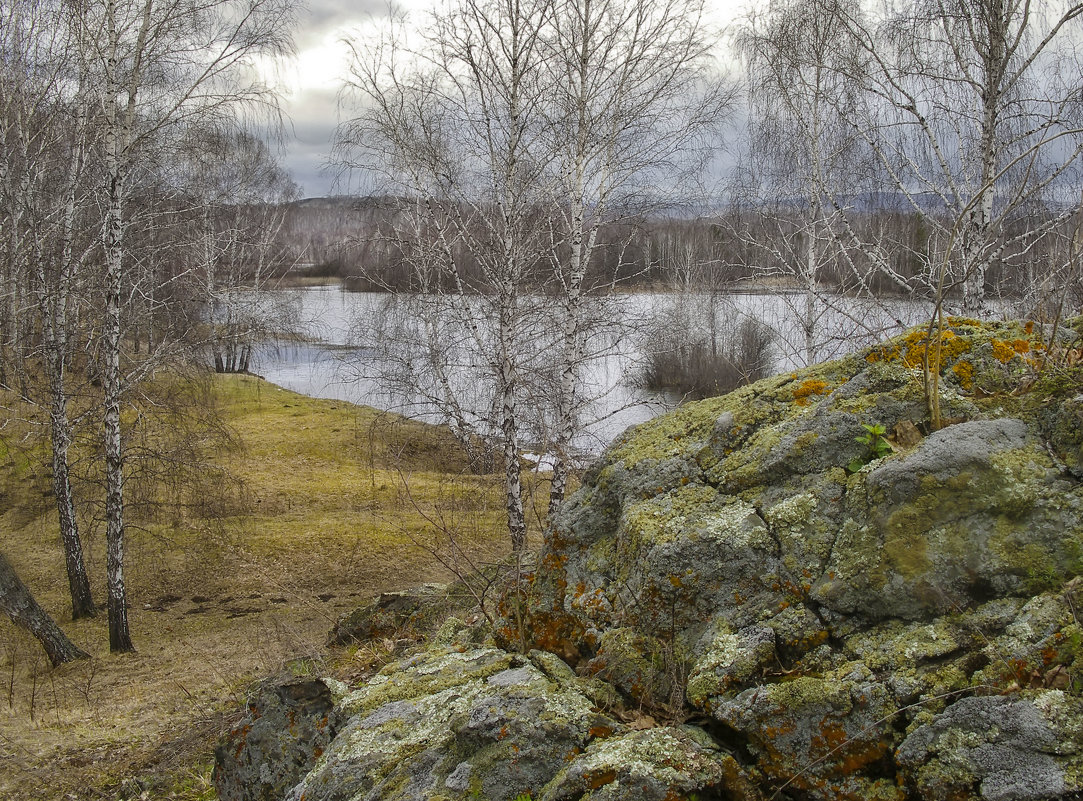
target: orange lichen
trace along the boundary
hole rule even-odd
[[[830,756],[833,764],[832,772],[836,775],[851,775],[882,758],[886,749],[885,743],[880,739],[872,740],[862,738],[860,734],[854,737],[850,737],[841,722],[832,718],[824,718],[819,728],[819,734],[813,737],[811,745],[813,753],[819,752],[826,756]]]
[[[814,379],[808,379],[793,390],[793,398],[798,405],[805,406],[809,401],[811,395],[827,395],[830,391],[830,385],[825,381]]]
[[[588,773],[584,778],[586,786],[590,790],[596,790],[616,780],[616,771],[609,768],[609,770],[600,771]]]
[[[999,361],[1005,364],[1013,359],[1016,355],[1016,349],[1010,344],[994,338],[991,342],[993,356]]]
[[[906,367],[911,369],[922,368],[925,363],[927,349],[930,368],[938,372],[971,348],[970,341],[949,329],[941,333],[938,346],[936,339],[930,340],[926,329],[916,329],[892,343],[872,350],[865,358],[870,362],[900,362]]]
[[[952,370],[960,386],[964,389],[968,390],[972,389],[973,385],[974,365],[968,361],[960,360],[953,365]]]

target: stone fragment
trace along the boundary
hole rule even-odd
[[[250,696],[245,716],[225,737],[215,750],[214,782],[221,801],[264,801],[282,799],[318,760],[335,736],[342,721],[335,710],[336,698],[345,688],[337,682],[320,679],[294,679],[283,682],[268,682]]]

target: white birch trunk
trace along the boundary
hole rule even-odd
[[[985,297],[985,283],[989,265],[989,254],[991,242],[991,221],[993,217],[995,192],[993,183],[996,172],[997,155],[996,132],[996,110],[994,102],[987,102],[984,110],[981,143],[981,184],[978,190],[979,196],[973,200],[966,226],[963,253],[963,311],[966,316],[980,318],[987,312]]]
[[[104,443],[106,475],[106,502],[107,592],[110,650],[114,652],[134,651],[128,621],[124,569],[124,551],[125,541],[123,483],[123,447],[120,415],[121,387],[120,357],[121,329],[120,311],[122,283],[123,179],[114,152],[107,153],[110,176],[109,202],[104,232],[106,267],[106,304],[103,334]],[[107,134],[107,140],[115,140],[115,134]]]
[[[513,347],[515,339],[516,294],[517,290],[513,281],[506,281],[501,288],[499,329],[500,347],[500,400],[501,404],[500,425],[503,442],[503,458],[505,469],[505,500],[508,528],[514,553],[519,553],[524,550],[526,541],[526,529],[521,480],[521,454],[518,440],[517,387],[517,365]]]
[[[124,568],[125,531],[123,486],[124,482],[124,461],[120,412],[122,381],[120,360],[121,340],[121,298],[122,288],[125,182],[140,75],[134,73],[125,87],[117,81],[119,37],[115,3],[110,2],[107,8],[107,41],[110,47],[106,79],[104,149],[104,166],[108,183],[103,231],[103,247],[105,266],[105,312],[102,324],[104,413],[103,417],[106,490],[106,541],[107,599],[110,651],[127,652],[134,650],[128,621]],[[146,0],[142,26],[134,50],[140,55],[148,26],[152,0]],[[126,103],[121,105],[122,92]]]
[[[54,286],[50,288],[42,267],[41,280],[44,297],[42,307],[47,353],[46,361],[50,386],[50,415],[54,494],[58,511],[59,532],[64,552],[74,620],[94,616],[98,612],[92,594],[79,533],[69,470],[69,452],[72,435],[68,412],[66,371],[69,354],[69,328],[68,305],[74,277],[74,243],[77,188],[81,177],[85,156],[85,149],[80,138],[85,130],[87,118],[85,106],[81,105],[76,116],[75,142],[67,178],[67,192],[62,224],[60,260]]]

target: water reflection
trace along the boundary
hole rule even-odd
[[[253,372],[282,387],[315,397],[338,399],[391,411],[432,422],[441,422],[437,410],[422,397],[393,393],[378,377],[388,366],[377,342],[358,345],[358,331],[375,329],[358,323],[379,319],[389,296],[375,293],[350,293],[333,286],[278,291],[289,299],[304,341],[285,341],[261,344],[253,356]],[[652,347],[648,338],[610,331],[591,345],[598,357],[589,361],[582,377],[587,393],[595,399],[582,413],[586,430],[575,444],[578,449],[595,454],[624,429],[677,406],[681,399],[675,395],[648,391],[634,385],[643,350]],[[807,361],[810,340],[805,334],[804,296],[783,295],[707,295],[637,294],[619,299],[624,331],[645,330],[645,324],[680,302],[707,305],[694,318],[713,328],[719,318],[732,322],[743,314],[765,322],[777,331],[775,370],[792,370]],[[929,304],[909,301],[867,302],[827,296],[817,310],[814,360],[835,357],[926,318]],[[466,366],[456,371],[459,382],[480,381]]]

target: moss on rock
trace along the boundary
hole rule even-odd
[[[529,586],[505,602],[494,632],[504,643],[543,649],[524,656],[470,644],[456,625],[413,657],[390,666],[337,704],[344,725],[292,796],[296,799],[511,799],[523,791],[548,801],[638,799],[797,797],[814,801],[1068,798],[1083,791],[1083,630],[1076,611],[1083,607],[1083,527],[1082,378],[1053,380],[1045,366],[1050,353],[1039,326],[951,319],[943,332],[919,328],[845,359],[762,381],[726,396],[690,405],[624,433],[590,471],[554,521]],[[949,427],[933,432],[925,410],[923,365],[930,354]],[[882,459],[856,438],[881,425],[896,449]]]

